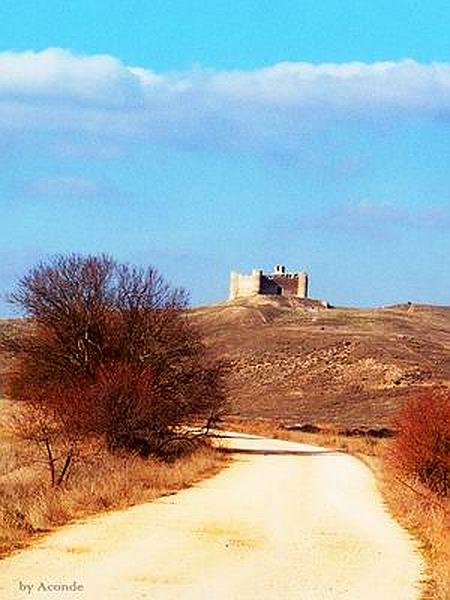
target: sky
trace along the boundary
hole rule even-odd
[[[0,315],[16,314],[4,298],[31,266],[58,253],[109,254],[120,261],[154,266],[174,285],[188,289],[193,306],[220,301],[227,297],[229,270],[269,269],[282,262],[291,270],[308,270],[311,295],[336,305],[377,306],[407,301],[450,305],[450,155],[450,3],[442,1],[274,1],[114,0],[14,0],[1,0],[0,15]]]

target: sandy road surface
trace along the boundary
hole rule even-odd
[[[409,600],[417,598],[422,565],[411,538],[385,513],[370,471],[356,459],[310,446],[249,436],[231,436],[224,443],[248,451],[236,455],[236,460],[220,474],[196,487],[148,504],[90,519],[62,529],[50,535],[33,548],[0,562],[0,599],[5,600],[24,598],[78,598],[84,600],[133,600],[144,599],[203,600],[288,599]],[[47,586],[74,582],[83,587],[82,591],[49,591]]]

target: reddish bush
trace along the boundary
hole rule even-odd
[[[178,452],[183,443],[190,448],[193,431],[204,433],[219,419],[224,406],[221,365],[209,363],[200,335],[186,312],[187,302],[184,291],[169,286],[154,268],[142,269],[117,263],[107,256],[57,256],[33,269],[18,284],[12,300],[28,316],[28,325],[21,334],[0,339],[0,349],[14,357],[14,366],[7,379],[7,396],[27,408],[21,434],[42,446],[46,453],[53,483],[62,483],[82,441],[102,437],[110,450],[123,449],[165,457]],[[67,441],[61,476],[57,474],[57,458],[62,454],[58,446]]]
[[[438,388],[431,391],[407,403],[399,413],[396,419],[395,426],[397,433],[394,439],[388,458],[389,462],[400,474],[409,478],[417,478],[430,489],[442,496],[447,496],[450,492],[450,391]]]

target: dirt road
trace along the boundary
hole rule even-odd
[[[286,600],[346,599],[351,600],[411,600],[417,598],[423,565],[411,539],[385,512],[371,472],[356,459],[311,446],[247,436],[231,436],[223,442],[229,446],[243,450],[232,464],[220,474],[196,487],[148,504],[94,518],[64,528],[50,535],[33,548],[0,562],[0,598],[7,600],[26,598],[69,598],[108,600],[168,599],[172,600]]]

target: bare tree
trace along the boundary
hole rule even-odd
[[[178,452],[181,442],[192,439],[193,424],[204,430],[217,422],[224,405],[220,366],[208,364],[200,337],[186,313],[187,301],[185,291],[170,287],[154,268],[144,269],[117,263],[108,256],[57,256],[57,257],[34,268],[20,282],[10,300],[25,311],[30,326],[19,336],[2,340],[1,347],[15,356],[15,367],[9,377],[8,388],[9,396],[45,416],[41,422],[54,436],[40,436],[48,454],[47,440],[60,437],[62,431],[71,441],[60,475],[52,474],[52,483],[63,482],[75,454],[75,440],[102,436],[110,449],[122,448],[165,456]]]

